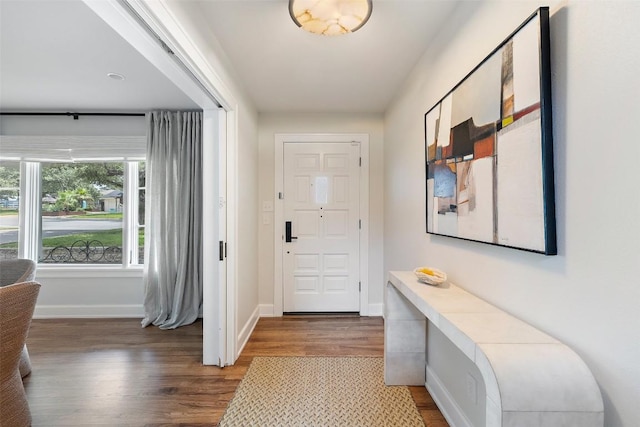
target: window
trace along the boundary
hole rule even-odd
[[[23,162],[26,166],[20,171],[20,163],[2,161],[0,167],[0,259],[35,256],[42,264],[114,264],[127,266],[143,264],[144,228],[144,187],[139,188],[140,184],[144,185],[145,163],[138,161],[61,163],[39,162]],[[20,183],[26,190],[22,203],[27,212],[18,212]],[[26,217],[23,221],[27,230],[19,230],[20,216]],[[128,194],[134,195],[128,204]]]
[[[41,163],[41,220],[42,228],[39,261],[43,263],[69,263],[122,264],[124,196],[123,190],[124,174],[124,164],[120,162],[105,162],[103,163]]]
[[[20,162],[0,161],[0,259],[14,259],[18,257],[19,211],[20,189]]]
[[[12,205],[15,198],[19,199],[20,210],[7,213],[19,223],[17,231],[8,229],[11,222],[5,215],[5,209],[0,213],[0,240],[11,232],[16,236],[9,242],[0,241],[0,254],[5,249],[11,249],[11,256],[34,259],[45,265],[118,265],[129,267],[143,262],[144,224],[144,186],[146,139],[145,135],[123,136],[60,136],[0,135],[2,146],[0,168],[0,199],[7,199],[7,205]],[[12,193],[5,196],[4,188],[11,189]]]

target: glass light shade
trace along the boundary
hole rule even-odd
[[[364,25],[370,17],[372,9],[372,0],[289,0],[289,12],[294,22],[300,27],[312,33],[326,35],[337,35],[344,34],[356,31]]]

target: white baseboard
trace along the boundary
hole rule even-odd
[[[260,304],[259,307],[259,313],[260,317],[274,317],[274,305],[272,304]]]
[[[236,347],[237,351],[235,355],[235,360],[240,355],[244,347],[248,341],[260,317],[260,306],[258,306],[251,315],[247,322],[242,328],[237,339]]]
[[[381,302],[376,304],[369,304],[369,309],[368,316],[373,317],[382,317],[384,312],[384,306]]]
[[[432,369],[428,365],[426,369],[427,377],[427,381],[425,385],[429,393],[442,413],[449,425],[453,427],[473,427],[473,424],[469,420],[455,401],[442,382]]]
[[[133,304],[131,305],[36,305],[33,318],[38,319],[69,318],[144,318],[144,309],[142,304]]]

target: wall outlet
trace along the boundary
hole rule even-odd
[[[263,205],[262,208],[263,212],[272,212],[274,209],[273,202],[271,201],[263,201]]]
[[[466,390],[467,396],[471,402],[475,405],[477,404],[477,382],[475,378],[469,373],[467,373],[466,380]]]

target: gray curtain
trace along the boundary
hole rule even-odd
[[[141,323],[143,327],[153,324],[163,329],[171,329],[194,322],[198,317],[202,304],[202,155],[202,112],[175,112],[159,111],[147,114],[148,135],[147,140],[145,220],[144,306],[145,316]]]

